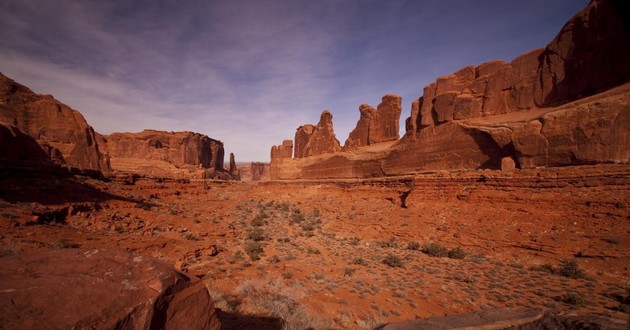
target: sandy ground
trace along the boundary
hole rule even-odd
[[[413,177],[359,180],[248,183],[232,182],[210,182],[207,191],[199,181],[185,182],[141,179],[134,183],[100,181],[88,178],[53,178],[30,174],[11,174],[0,177],[1,256],[53,248],[120,249],[156,258],[203,279],[221,310],[225,328],[237,328],[248,322],[259,328],[276,328],[279,319],[305,322],[317,328],[370,328],[382,323],[503,307],[525,307],[585,315],[594,314],[627,320],[630,289],[630,165],[611,165],[518,171],[513,174],[489,171],[427,173]]]

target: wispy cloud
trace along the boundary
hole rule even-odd
[[[63,102],[82,112],[97,131],[107,134],[116,131],[138,131],[146,128],[196,131],[224,141],[227,151],[234,151],[240,160],[267,160],[270,146],[292,136],[297,125],[318,121],[320,111],[327,107],[334,113],[336,134],[342,142],[358,120],[358,105],[365,102],[376,105],[384,93],[396,93],[403,96],[405,117],[411,100],[420,96],[423,86],[439,75],[449,73],[463,66],[499,57],[508,59],[524,51],[541,45],[552,37],[562,22],[587,2],[545,1],[539,0],[517,5],[519,9],[511,10],[503,1],[486,1],[484,5],[445,1],[336,1],[276,0],[192,1],[180,2],[157,0],[83,2],[70,0],[6,0],[0,3],[0,71],[41,93],[52,93]],[[535,13],[539,23],[529,31],[523,28]]]

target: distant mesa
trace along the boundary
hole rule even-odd
[[[100,142],[103,146],[105,154],[109,157],[112,170],[119,172],[140,174],[148,176],[178,178],[195,178],[195,173],[200,165],[206,173],[206,178],[231,179],[238,179],[238,172],[224,169],[224,146],[222,142],[202,134],[191,132],[170,132],[151,130],[145,130],[138,133],[115,133],[101,137]],[[234,162],[234,155],[231,154],[230,160]]]
[[[270,168],[272,179],[359,178],[409,174],[437,170],[503,169],[520,168],[630,162],[629,128],[630,124],[630,32],[621,9],[609,0],[594,0],[565,24],[559,33],[546,47],[530,51],[509,62],[498,60],[467,66],[450,75],[438,77],[436,81],[424,87],[422,96],[411,102],[411,112],[405,123],[405,135],[399,140],[398,132],[401,98],[394,95],[386,95],[376,109],[366,104],[359,106],[360,118],[340,151],[331,140],[315,136],[333,136],[331,116],[327,112],[325,126],[331,129],[322,130],[322,119],[317,126],[305,125],[298,128],[295,137],[295,157],[290,158],[290,141],[282,143],[282,156],[272,151]]]

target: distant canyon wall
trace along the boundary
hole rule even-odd
[[[206,178],[213,178],[238,179],[238,173],[235,163],[234,155],[230,154],[230,170],[224,169],[225,152],[223,143],[202,134],[187,131],[179,132],[171,132],[151,130],[145,130],[137,133],[118,133],[102,136],[101,141],[105,154],[109,157],[112,169],[116,171],[155,176],[175,176],[186,177],[197,171],[206,171]]]
[[[398,125],[400,98],[387,94],[377,109],[362,104],[360,108],[360,119],[341,150],[337,150],[329,138],[325,142],[328,148],[314,149],[327,151],[306,153],[306,144],[321,144],[322,139],[310,141],[319,126],[307,125],[300,127],[295,137],[296,155],[292,159],[290,139],[282,143],[282,157],[272,152],[271,179],[346,178],[407,174],[435,170],[499,169],[502,158],[511,157],[519,168],[605,163],[630,163],[629,129],[630,125],[630,73],[630,31],[627,7],[620,1],[594,0],[565,24],[559,33],[546,47],[528,52],[509,62],[498,60],[463,68],[453,74],[441,77],[424,88],[423,96],[412,102],[410,117],[405,120],[406,134],[400,141],[392,128]],[[397,139],[393,145],[384,144]]]

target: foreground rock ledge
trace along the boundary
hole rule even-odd
[[[216,316],[213,303],[202,281],[195,281],[163,264],[154,260],[122,252],[103,250],[87,250],[68,249],[36,252],[0,258],[0,323],[4,329],[86,328],[99,329],[220,329],[220,324]]]
[[[523,330],[546,329],[625,329],[624,322],[600,316],[559,315],[549,311],[532,310],[520,308],[502,308],[442,317],[438,317],[386,324],[376,329],[383,330],[437,330],[441,329],[478,330],[497,330],[502,329]]]

